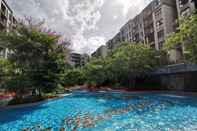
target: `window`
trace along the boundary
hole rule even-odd
[[[13,19],[12,14],[9,14],[9,20],[12,21]]]
[[[161,17],[162,13],[161,7],[160,9],[155,12],[155,17],[156,19],[160,17]]]
[[[1,9],[4,14],[6,11],[6,7],[2,2],[1,5]]]
[[[160,42],[164,40],[164,30],[162,30],[157,33],[158,37],[158,41]]]
[[[183,6],[189,2],[189,0],[179,0],[179,5],[181,9]]]
[[[160,50],[163,46],[164,41],[162,41],[158,43],[159,47]]]
[[[157,8],[161,3],[161,1],[160,0],[156,0],[154,4],[155,8]]]
[[[157,29],[160,29],[158,28],[162,27],[163,23],[163,19],[161,19],[157,21],[156,24]]]

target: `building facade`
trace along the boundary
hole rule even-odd
[[[148,44],[152,47],[154,48],[156,47],[155,44],[156,46],[155,37],[154,26],[153,11],[153,2],[152,2],[146,7],[145,8],[141,13],[140,13],[143,19],[144,39],[144,43]]]
[[[177,2],[177,7],[178,15],[179,17],[184,16],[185,16],[189,15],[197,9],[197,0],[175,0],[177,1],[176,4]]]
[[[143,42],[144,40],[144,33],[143,18],[140,13],[139,15],[138,15],[134,18],[128,21],[120,30],[121,35],[121,39],[120,39],[121,41],[130,42]]]
[[[163,44],[165,41],[165,40],[169,35],[170,34],[176,31],[176,24],[177,16],[176,1],[174,0],[156,0],[152,2],[153,8],[153,20],[154,30],[155,48],[158,50],[162,49],[163,45]]]
[[[195,12],[197,8],[197,0],[176,0],[176,4],[178,16],[178,18],[180,18],[188,16]],[[171,61],[175,61],[175,63],[177,63],[184,62],[183,51],[184,51],[184,47],[180,46],[182,45],[176,45],[178,46],[174,47],[174,49],[170,51],[170,59]]]
[[[107,46],[101,45],[103,46],[100,46],[94,53],[93,52],[91,56],[94,57],[98,57],[96,58],[101,57],[103,58],[107,56],[108,52]]]
[[[166,37],[171,33],[175,31],[176,29],[177,10],[176,9],[176,0],[153,0],[149,5],[144,8],[137,16],[130,20],[121,28],[119,33],[111,40],[106,43],[108,47],[113,49],[116,48],[118,44],[124,41],[127,42],[138,42],[145,43],[150,45],[150,47],[160,50],[162,47]]]
[[[176,32],[176,30],[177,26],[176,21],[178,17],[177,12],[177,7],[176,0],[153,0],[150,4],[145,7],[137,16],[132,19],[131,19],[122,27],[117,35],[106,43],[107,46],[109,50],[111,50],[117,48],[121,43],[122,42],[134,42],[147,44],[151,47],[156,49],[157,50],[161,50],[165,41],[165,40],[171,33]],[[171,52],[171,56],[172,60],[176,62],[181,56],[179,52],[175,51]]]
[[[16,24],[17,24],[17,21],[13,14],[13,12],[5,1],[6,0],[0,0],[0,31],[5,30],[5,31],[9,31],[10,29],[15,28]],[[8,50],[6,49],[0,44],[0,57],[7,58],[8,56]]]
[[[89,60],[89,56],[86,54],[72,53],[69,54],[69,58],[68,61],[69,59],[69,64],[74,67],[80,67],[85,65]]]
[[[89,62],[90,58],[88,54],[83,54],[82,56],[81,54],[80,66],[84,66]]]

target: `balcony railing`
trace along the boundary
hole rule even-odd
[[[188,64],[182,63],[183,64],[178,64],[166,66],[162,68],[161,68],[158,69],[151,74],[155,75],[166,75],[173,74],[182,73],[193,72],[197,72],[197,65],[192,64]]]
[[[189,1],[188,3],[181,5],[179,5],[180,10],[182,11],[188,8],[188,6],[189,8],[191,3]]]

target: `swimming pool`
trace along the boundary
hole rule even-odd
[[[35,105],[23,107],[8,109],[0,109],[0,131],[8,131],[31,130],[35,131],[45,129],[45,130],[60,131],[107,131],[131,131],[135,130],[140,131],[165,131],[178,130],[193,131],[197,130],[197,98],[193,97],[182,97],[174,95],[163,94],[143,93],[139,94],[131,93],[96,93],[80,92],[76,92],[72,94],[63,98],[41,103]]]

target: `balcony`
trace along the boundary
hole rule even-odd
[[[0,25],[1,29],[2,29],[6,28],[7,22],[3,20],[0,20]]]
[[[146,27],[145,32],[146,37],[148,35],[152,35],[153,34],[154,36],[154,28],[153,27],[151,28],[147,28]]]
[[[0,11],[0,24],[2,27],[6,27],[7,23],[7,17],[5,12],[4,11]]]
[[[179,7],[181,11],[183,11],[190,7],[190,4],[192,3],[188,2],[187,3],[181,4],[179,4]]]
[[[169,65],[162,68],[160,68],[158,69],[151,74],[156,75],[166,75],[173,74],[182,73],[193,72],[197,72],[197,65],[191,64],[187,64],[183,63],[181,64]]]

